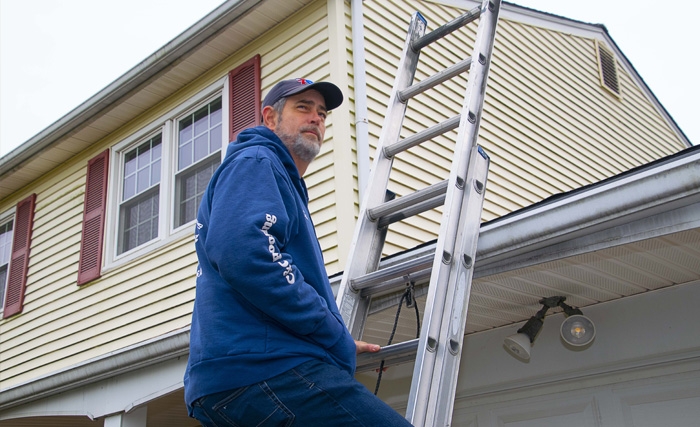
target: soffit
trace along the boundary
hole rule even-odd
[[[197,78],[246,45],[313,1],[311,0],[231,0],[225,3],[101,91],[40,133],[0,159],[0,198],[4,198],[57,167],[165,99]]]
[[[581,308],[585,315],[585,307],[660,289],[700,281],[700,227],[689,230],[582,254],[474,279],[472,283],[465,334],[470,334],[526,321],[542,307],[538,300],[544,297],[565,295],[567,304]],[[382,345],[386,344],[396,318],[397,308],[395,304],[386,304],[384,309],[370,315],[362,340]],[[401,311],[393,343],[405,341],[416,338],[416,322],[414,310],[404,306]],[[423,288],[421,283],[417,288],[420,296],[416,298],[421,318],[424,314],[427,286]],[[561,311],[557,308],[549,310],[547,316]]]

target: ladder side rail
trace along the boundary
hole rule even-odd
[[[453,213],[446,202],[435,252],[426,302],[424,309],[423,319],[413,374],[406,415],[407,419],[416,427],[424,426],[423,422],[425,410],[422,406],[420,399],[427,400],[435,361],[434,357],[437,349],[441,316],[438,315],[444,310],[446,288],[444,284],[450,271],[451,259],[455,241],[453,227],[448,220]],[[449,192],[459,192],[451,177],[446,200],[454,199]]]
[[[467,181],[468,192],[462,201],[463,214],[458,233],[459,244],[454,259],[445,309],[442,315],[442,325],[439,340],[442,345],[438,346],[428,404],[429,411],[426,417],[425,426],[450,426],[454,401],[469,300],[470,296],[478,236],[485,192],[485,187],[488,171],[488,158],[478,146],[473,147]]]
[[[460,131],[456,142],[455,153],[451,169],[440,228],[437,240],[428,294],[425,307],[419,346],[417,352],[407,410],[406,417],[414,426],[424,426],[424,420],[427,410],[427,402],[429,395],[441,327],[441,314],[444,310],[447,288],[457,236],[458,220],[460,216],[461,204],[456,201],[463,199],[466,174],[462,176],[457,173],[462,170],[461,163],[466,162],[460,146],[465,144],[459,136],[464,132]],[[460,121],[460,129],[464,129],[467,116],[463,114]]]
[[[382,148],[389,141],[398,140],[407,104],[399,102],[398,93],[412,83],[415,75],[419,54],[411,48],[411,42],[423,35],[427,25],[425,19],[416,11],[411,19],[402,58],[397,71],[397,76],[388,105],[387,113],[380,137],[375,158],[368,182],[375,184],[368,187],[360,207],[360,212],[344,273],[340,284],[336,301],[346,326],[356,340],[360,338],[369,303],[369,298],[362,298],[360,293],[350,287],[349,279],[376,269],[380,259],[383,243],[381,234],[385,235],[386,231],[372,226],[366,210],[383,202],[391,170],[392,159],[384,157]],[[383,181],[383,185],[376,184]]]
[[[424,315],[423,327],[417,354],[406,416],[415,426],[433,426],[432,418],[438,403],[434,399],[433,385],[441,380],[442,373],[435,374],[438,355],[442,355],[449,343],[440,341],[442,325],[442,315],[445,311],[446,299],[457,278],[452,277],[452,265],[455,261],[455,247],[462,210],[464,192],[472,151],[476,144],[486,86],[486,80],[492,52],[498,15],[501,0],[483,0],[474,51],[473,58],[479,58],[471,65],[455,150],[455,159],[453,163],[443,216],[430,283],[430,287]],[[474,231],[478,234],[478,224]],[[442,253],[442,259],[438,256]]]

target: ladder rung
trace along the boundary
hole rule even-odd
[[[396,293],[396,292],[400,293],[404,291],[403,287],[409,283],[421,283],[429,281],[432,269],[432,265],[428,265],[424,269],[409,273],[399,278],[394,278],[362,290],[360,295],[363,297],[371,296],[375,297],[393,292]],[[372,302],[371,308],[372,310],[374,306]]]
[[[438,40],[468,24],[478,19],[481,13],[481,8],[479,6],[472,9],[464,14],[445,24],[427,34],[412,42],[411,47],[416,52],[428,45]]]
[[[396,212],[379,218],[378,225],[379,228],[385,227],[393,223],[416,215],[434,208],[444,205],[446,195],[447,181],[444,181],[419,191],[429,191],[435,195],[422,201],[417,202],[413,205],[407,205],[405,209]],[[411,197],[417,193],[412,194],[405,197]],[[401,200],[400,197],[397,202]]]
[[[379,270],[373,272],[350,280],[349,284],[352,289],[356,291],[360,291],[387,283],[391,283],[394,288],[404,285],[406,282],[405,278],[413,273],[419,272],[431,267],[434,257],[431,253]]]
[[[378,368],[382,360],[386,361],[383,367],[387,367],[414,360],[416,355],[419,342],[419,339],[414,339],[405,342],[394,344],[384,347],[377,353],[362,353],[357,356],[356,372],[362,372]]]
[[[421,93],[438,85],[468,70],[471,66],[472,58],[470,57],[459,62],[431,76],[420,82],[413,85],[398,93],[398,98],[401,102],[405,102]]]
[[[385,147],[383,150],[384,155],[389,158],[412,147],[457,128],[460,124],[461,114],[458,115],[406,138]]]
[[[367,211],[368,218],[373,221],[378,221],[378,228],[384,227],[392,223],[444,204],[444,200],[448,184],[448,180],[445,180],[422,189],[410,194],[389,201]]]

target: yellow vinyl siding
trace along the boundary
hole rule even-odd
[[[639,87],[624,67],[618,67],[622,98],[615,97],[601,87],[594,39],[553,30],[540,26],[501,18],[499,22],[478,142],[490,156],[491,162],[482,220],[489,221],[553,195],[590,184],[686,148],[653,103]],[[425,1],[364,1],[364,7],[371,146],[376,146],[411,14],[417,10],[427,18],[429,32],[466,11]],[[389,188],[401,195],[435,182],[438,176],[447,177],[452,146],[448,139],[456,137],[456,131],[429,143],[425,148],[397,156]],[[410,100],[402,138],[460,113],[466,78],[460,75],[431,92]],[[475,25],[457,32],[459,39],[446,38],[422,51],[416,81],[421,80],[469,55],[474,41]],[[438,210],[421,215],[421,219],[393,225],[387,238],[386,254],[409,248],[436,237],[440,218]]]
[[[102,277],[79,288],[76,284],[82,224],[86,165],[89,158],[151,125],[177,106],[197,95],[207,86],[224,77],[229,70],[256,54],[261,54],[263,95],[279,78],[306,77],[318,80],[329,80],[328,30],[325,2],[317,2],[268,33],[176,93],[162,93],[168,96],[164,101],[145,112],[131,123],[106,136],[88,152],[75,157],[73,162],[49,174],[35,187],[38,194],[24,313],[9,320],[0,320],[0,389],[4,389],[81,363],[187,326],[190,322],[194,295],[196,260],[192,235],[187,233],[161,244],[153,245],[154,250],[127,263],[116,264],[103,271]],[[314,221],[321,223],[319,235],[329,264],[338,265],[336,210],[337,194],[334,171],[333,118],[331,113],[328,122],[327,141],[322,155],[308,176]],[[352,188],[341,189],[341,194],[352,194]],[[107,235],[106,244],[114,244],[114,237]],[[192,72],[204,72],[193,65]]]
[[[273,30],[266,44],[258,46],[256,52],[261,53],[262,85],[263,97],[278,80],[289,78],[309,78],[316,81],[326,80],[334,82],[342,88],[344,76],[333,76],[329,49],[333,40],[329,38],[328,19],[325,2],[316,2],[278,28]],[[354,191],[351,185],[338,185],[339,181],[355,182],[352,176],[352,170],[338,174],[338,166],[355,160],[339,155],[336,144],[350,144],[349,132],[344,132],[337,138],[335,134],[336,128],[349,129],[349,123],[335,123],[336,116],[343,121],[348,116],[338,112],[349,102],[350,95],[345,91],[345,104],[329,115],[326,124],[326,140],[318,157],[310,166],[305,176],[310,200],[309,210],[317,227],[329,217],[336,218],[343,215],[338,212],[338,206],[344,203],[338,199],[350,196]],[[338,250],[338,228],[322,227],[319,235],[327,268],[330,274],[340,269],[340,256],[345,262],[345,257]],[[323,212],[323,218],[319,218],[319,212]]]

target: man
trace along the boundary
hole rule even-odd
[[[379,346],[353,340],[339,314],[326,273],[321,251],[308,210],[308,195],[302,176],[319,151],[324,138],[326,115],[344,101],[341,90],[331,83],[292,78],[274,86],[264,100],[262,114],[264,126],[244,130],[228,148],[224,161],[214,174],[201,203],[195,233],[195,243],[198,260],[196,295],[191,328],[189,361],[184,380],[186,402],[190,414],[206,426],[344,426],[408,426],[408,422],[354,379],[356,353],[379,350]]]

